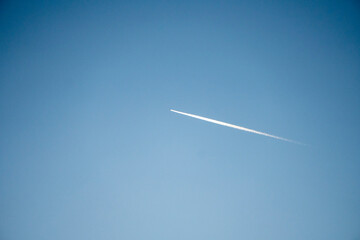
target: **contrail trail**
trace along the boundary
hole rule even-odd
[[[267,133],[261,132],[243,127],[219,121],[196,115],[182,112],[171,109],[170,110],[170,111],[184,115],[202,120],[217,124],[222,125],[228,127],[234,128],[240,130],[257,134],[285,141],[297,144],[304,145],[306,144],[304,144],[299,142],[284,138],[272,135]]]

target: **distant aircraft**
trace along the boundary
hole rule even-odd
[[[266,133],[250,129],[244,127],[238,126],[231,124],[219,121],[196,115],[182,112],[171,109],[169,110],[171,111],[180,114],[195,118],[213,123],[233,128],[240,130],[257,134],[285,141],[297,144],[304,145],[304,144],[299,142],[284,138],[273,135]]]

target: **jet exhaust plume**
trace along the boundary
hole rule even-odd
[[[277,136],[262,132],[254,130],[239,126],[223,122],[200,116],[192,114],[182,112],[171,109],[169,110],[171,111],[180,114],[195,118],[209,122],[217,124],[228,127],[234,128],[240,130],[257,134],[273,138],[280,140],[289,142],[302,145],[306,145],[305,144],[295,141]]]

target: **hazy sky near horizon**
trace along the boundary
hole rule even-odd
[[[200,239],[355,240],[360,238],[360,4],[354,1],[98,1],[1,1],[0,11],[0,240],[45,239]],[[310,146],[301,146],[201,121],[170,112],[170,108],[249,128],[305,143]]]

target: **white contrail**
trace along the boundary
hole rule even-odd
[[[215,120],[199,116],[191,114],[178,111],[171,109],[170,110],[170,111],[184,115],[202,120],[225,126],[253,133],[281,140],[297,144],[305,145],[302,143],[298,142],[288,139],[276,136],[262,132],[261,132],[243,127]]]

